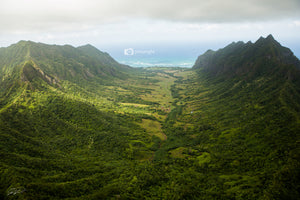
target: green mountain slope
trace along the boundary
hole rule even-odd
[[[30,42],[20,42],[7,48],[0,48],[0,193],[0,199],[299,199],[300,111],[299,62],[287,48],[281,46],[271,35],[266,39],[261,38],[255,43],[235,43],[215,52],[209,51],[198,58],[193,69],[163,68],[134,69],[117,63],[107,54],[100,51],[89,45],[78,47],[48,45]]]
[[[169,130],[167,134],[168,138],[165,151],[170,153],[172,157],[180,160],[182,167],[192,169],[201,174],[203,179],[192,179],[193,184],[202,189],[203,195],[208,199],[297,199],[299,195],[299,164],[300,114],[299,106],[300,98],[299,87],[290,81],[286,80],[280,80],[276,77],[264,76],[250,81],[246,81],[239,77],[230,80],[222,75],[217,78],[212,76],[207,72],[199,71],[196,73],[190,72],[189,78],[178,81],[173,90],[177,97],[177,108],[170,114],[166,125]]]
[[[119,64],[108,55],[90,46],[76,48],[69,46],[63,46],[47,45],[38,43],[22,41],[7,48],[0,48],[1,75],[0,96],[0,147],[1,161],[0,165],[1,175],[1,199],[13,199],[17,198],[34,199],[73,197],[70,189],[74,188],[78,191],[75,196],[87,195],[89,190],[92,194],[95,189],[79,189],[93,181],[99,186],[104,182],[96,177],[103,176],[108,180],[113,180],[115,176],[110,176],[111,171],[118,174],[117,170],[123,170],[118,166],[126,166],[129,160],[126,149],[130,149],[129,140],[148,139],[152,137],[139,136],[143,129],[138,126],[135,121],[141,119],[140,115],[130,116],[116,114],[112,111],[101,111],[100,108],[105,104],[112,106],[112,102],[102,98],[99,94],[105,95],[109,92],[102,90],[105,84],[112,85],[128,77],[127,72],[131,68]],[[114,95],[110,95],[111,98],[118,98]],[[65,191],[65,184],[69,188]],[[115,164],[109,163],[111,159]],[[107,175],[103,174],[103,169]]]

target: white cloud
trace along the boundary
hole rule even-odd
[[[133,19],[145,19],[177,21],[185,22],[210,23],[245,22],[268,20],[274,20],[292,18],[300,18],[300,0],[227,0],[166,0],[92,0],[0,0],[0,24],[1,28],[0,32],[23,31],[59,31],[63,31],[85,29],[96,26],[99,24],[117,22]]]
[[[293,26],[300,27],[300,20],[296,21],[293,21],[292,25],[293,23]]]

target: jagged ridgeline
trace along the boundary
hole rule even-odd
[[[255,78],[261,75],[280,74],[290,79],[299,79],[299,75],[300,63],[291,50],[282,46],[274,39],[272,35],[270,35],[266,38],[260,37],[255,43],[249,42],[246,43],[242,42],[234,42],[224,48],[217,51],[210,50],[198,57],[192,69],[202,69],[216,75],[219,74],[225,75],[229,77],[238,76],[242,76],[246,78]]]
[[[77,48],[67,45],[62,46],[23,41],[5,48],[0,48],[0,199],[206,199],[299,199],[300,161],[299,141],[300,135],[300,62],[288,48],[281,46],[271,35],[266,38],[261,37],[254,43],[236,42],[216,51],[210,50],[198,57],[192,69],[170,68],[154,68],[138,69],[120,64],[107,54],[90,45],[81,46]]]

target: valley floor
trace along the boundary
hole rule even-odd
[[[295,87],[289,83],[284,84],[271,82],[269,78],[247,82],[239,80],[213,79],[205,73],[181,68],[147,68],[131,71],[129,78],[117,80],[110,84],[99,84],[92,82],[80,85],[65,81],[61,82],[61,87],[49,87],[45,90],[31,90],[25,86],[16,90],[5,105],[0,106],[0,174],[0,199],[242,199],[297,199],[299,195],[299,147],[295,141],[299,141],[299,111],[294,111],[291,101],[299,106],[297,94],[290,99],[283,94]]]

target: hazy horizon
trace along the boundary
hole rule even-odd
[[[239,42],[237,41],[223,41],[225,42],[197,43],[188,43],[166,44],[156,44],[134,45],[127,44],[129,45],[104,46],[100,47],[96,46],[99,50],[109,53],[114,59],[123,64],[126,64],[135,67],[167,66],[174,67],[192,67],[196,61],[197,57],[201,55],[210,49],[215,51],[228,45],[233,42]],[[299,60],[300,57],[300,45],[294,45],[291,43],[278,41],[276,37],[274,38],[283,46],[290,48],[294,54]],[[125,55],[124,51],[127,49],[132,49],[138,53],[131,55]],[[254,43],[258,38],[250,41]],[[250,40],[246,41],[241,41],[246,43]],[[261,37],[268,37],[266,35]]]

